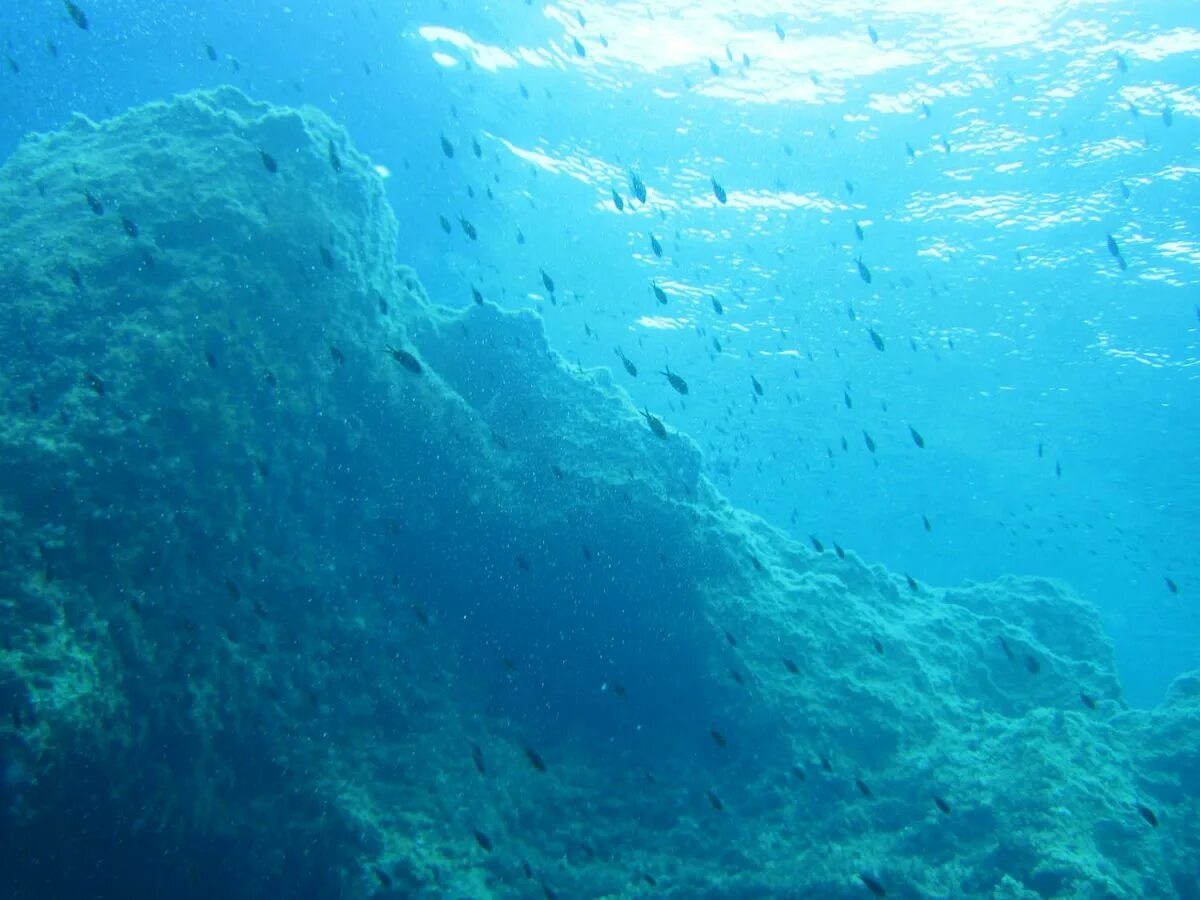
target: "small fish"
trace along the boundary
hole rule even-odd
[[[477,828],[473,828],[472,831],[476,841],[483,850],[489,853],[493,852],[493,844],[489,837],[483,832]]]
[[[857,317],[856,313],[852,305],[848,304],[846,308],[847,314],[850,321],[856,321]]]
[[[998,640],[1006,656],[1010,662],[1015,662],[1015,655],[1005,638],[1002,636],[998,636]]]
[[[792,769],[792,774],[797,780],[806,781],[807,777],[804,769],[801,764],[793,764]]]
[[[104,396],[106,393],[106,386],[103,380],[93,372],[89,370],[84,375],[85,383],[99,396]]]
[[[1095,698],[1085,692],[1080,692],[1079,697],[1084,706],[1094,711],[1097,707],[1097,702]]]
[[[6,63],[9,69],[12,74],[19,74],[21,70],[20,64],[10,56],[6,56]]]
[[[721,748],[727,748],[727,740],[722,733],[715,729],[710,729],[710,735],[714,743]]]
[[[862,241],[864,240],[865,236],[864,232],[860,224],[856,222],[854,226],[855,233],[857,240]]]
[[[925,446],[925,442],[923,436],[913,427],[909,424],[910,433],[914,444],[919,448],[923,449]]]
[[[872,281],[872,275],[868,267],[863,262],[860,256],[856,261],[857,270],[860,277],[865,283],[870,284]]]
[[[868,35],[870,39],[873,44],[877,44],[879,39],[878,33],[876,31],[874,27],[869,25],[868,28]]]
[[[547,291],[552,294],[555,292],[555,283],[549,274],[543,269],[539,269],[541,276],[542,283]]]
[[[455,148],[448,138],[443,133],[439,136],[442,151],[447,158],[453,158],[455,152]]]
[[[524,751],[526,756],[531,765],[539,772],[546,772],[547,768],[543,759],[537,751],[531,747],[525,746]]]
[[[1168,590],[1173,594],[1178,594],[1178,587],[1176,582],[1170,577],[1164,576],[1164,579]]]
[[[867,448],[873,455],[876,450],[876,444],[870,434],[864,430],[863,431],[864,441]]]
[[[723,315],[724,310],[723,306],[720,302],[715,296],[711,296],[712,305],[714,312],[718,315]]]
[[[53,58],[57,59],[59,55],[58,45],[52,40],[48,39],[45,44],[47,53]]]
[[[816,536],[810,535],[810,541],[814,549],[818,553],[824,553],[824,548],[822,543]]]
[[[1039,662],[1035,657],[1030,654],[1026,654],[1024,658],[1025,667],[1030,674],[1039,674],[1041,666]]]
[[[582,58],[586,56],[586,51],[584,46],[578,38],[573,38],[573,45],[578,56]]]
[[[667,439],[668,435],[665,426],[659,418],[648,412],[648,409],[644,409],[641,413],[645,418],[650,429],[654,435],[663,440]]]
[[[924,528],[928,532],[932,532],[932,526],[930,521],[925,514],[921,516]]]
[[[912,576],[905,572],[905,577],[907,585],[913,592],[919,592],[919,584]]]
[[[799,675],[799,670],[797,664],[789,658],[783,658],[782,661],[785,667],[789,673]]]
[[[331,166],[336,173],[342,172],[342,163],[332,139],[328,141],[328,153]]]
[[[663,253],[663,249],[661,244],[655,236],[651,233],[650,238],[651,248],[656,257],[662,258]]]
[[[415,356],[405,350],[395,348],[389,345],[385,349],[388,354],[405,369],[415,374],[420,374],[424,371],[422,366]]]
[[[725,631],[725,637],[730,646],[736,647],[738,644],[737,640],[733,634],[729,631]]]
[[[827,756],[822,754],[819,757],[822,767],[827,773],[832,773],[832,766],[830,761]]]
[[[483,305],[484,301],[483,295],[481,293],[473,284],[471,288],[473,300],[478,305]]]
[[[64,0],[67,11],[71,19],[78,28],[85,31],[89,30],[89,21],[84,11],[71,0]]]
[[[713,175],[711,178],[712,189],[715,196],[719,203],[726,204],[727,200],[727,195],[725,190],[717,181]]]
[[[232,578],[226,576],[224,580],[224,585],[229,596],[235,603],[241,600],[241,593],[239,588]]]
[[[521,865],[523,873],[527,879],[533,879],[534,875],[532,868],[528,861],[524,859],[521,860]]]
[[[884,655],[884,648],[881,642],[878,638],[872,638],[872,645],[876,652],[880,655]]]
[[[82,280],[82,276],[79,270],[75,267],[71,266],[68,271],[70,279],[76,288],[81,288],[83,283]]]
[[[755,376],[751,375],[752,387],[756,395],[763,396],[764,391],[762,386]]]
[[[655,282],[651,282],[652,291],[657,301],[662,305],[666,305],[668,301],[668,297],[664,290]]]
[[[205,52],[210,61],[217,61],[218,57],[216,49],[210,44],[206,43],[204,46]]]
[[[834,540],[833,545],[836,554],[839,559],[845,559],[846,554],[844,549]]]
[[[882,883],[870,875],[861,872],[857,874],[860,880],[874,895],[882,897],[887,895],[886,889]]]
[[[683,378],[676,374],[671,372],[668,367],[663,371],[659,373],[663,375],[667,378],[671,386],[681,395],[688,395],[689,389],[687,382]]]
[[[949,815],[951,812],[951,805],[943,798],[934,794],[933,800],[936,806],[943,814]]]
[[[323,245],[319,245],[319,250],[322,261],[326,268],[333,269],[335,261],[331,251]]]
[[[1124,56],[1119,51],[1115,53],[1115,60],[1118,70],[1123,73],[1128,71],[1128,65]]]
[[[906,141],[905,146],[906,155],[911,159],[915,159],[915,150],[910,143]]]
[[[634,195],[638,198],[639,202],[645,204],[647,197],[647,190],[645,185],[641,178],[634,170],[630,169],[629,172],[631,189]]]
[[[1137,810],[1144,820],[1153,827],[1158,827],[1159,823],[1157,816],[1150,808],[1142,804],[1135,804]]]
[[[464,233],[471,240],[477,240],[478,235],[475,226],[468,220],[464,217],[460,215],[460,224]]]
[[[1168,127],[1172,126],[1173,122],[1173,112],[1170,106],[1165,106],[1162,111],[1161,116],[1164,125]]]
[[[382,888],[390,888],[393,883],[392,879],[384,870],[377,866],[376,866],[371,869]]]
[[[129,237],[134,238],[138,238],[139,231],[137,223],[127,217],[122,216],[121,220],[123,228]]]
[[[779,40],[782,41],[785,39],[785,33],[783,29],[777,21],[774,26],[775,32]]]
[[[869,334],[872,342],[876,349],[882,353],[885,349],[885,344],[882,338],[873,328],[869,328]]]
[[[206,351],[205,354],[206,361],[210,369],[215,369],[219,366],[217,360],[214,354],[210,351]]]
[[[737,669],[730,668],[729,673],[732,679],[738,684],[744,686],[745,682],[743,677]]]
[[[1061,478],[1062,474],[1062,469],[1060,461],[1056,461],[1055,467],[1056,477]]]
[[[720,68],[716,61],[710,58],[709,63],[710,70],[713,75],[720,75]]]
[[[717,795],[710,789],[706,791],[707,797],[713,809],[719,812],[724,810],[724,805]]]
[[[89,191],[85,191],[84,195],[89,207],[94,214],[100,216],[104,214],[105,209],[102,201]]]
[[[634,363],[625,356],[622,350],[618,347],[614,351],[621,360],[624,368],[631,377],[637,377],[637,369]]]
[[[443,215],[439,215],[439,223],[442,229],[447,234],[451,234],[452,226],[448,218]]]
[[[478,138],[472,137],[472,151],[477,159],[482,159],[482,148],[477,139]]]
[[[487,773],[483,755],[481,748],[477,745],[472,745],[472,758],[475,766],[480,775],[486,775]]]
[[[274,174],[278,172],[278,165],[276,159],[270,154],[267,151],[260,149],[260,155],[263,165],[269,173]]]
[[[1110,253],[1114,258],[1121,259],[1121,254],[1120,249],[1116,241],[1111,234],[1106,234],[1107,247]]]
[[[863,795],[869,799],[873,799],[874,796],[868,785],[858,777],[855,777],[855,783],[857,788]]]
[[[27,397],[28,406],[31,413],[36,414],[40,412],[40,399],[36,393],[30,392]]]
[[[657,886],[657,880],[653,876],[643,871],[640,875],[641,879],[647,884],[652,887]]]
[[[619,212],[624,210],[624,200],[614,187],[611,192],[612,201],[614,205]]]

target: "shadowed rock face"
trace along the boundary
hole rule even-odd
[[[1110,650],[1092,609],[1060,584],[1016,578],[944,591],[801,545],[726,504],[701,476],[697,446],[681,433],[657,438],[605,371],[571,372],[547,345],[537,316],[482,305],[456,312],[429,303],[412,272],[394,264],[397,229],[377,177],[343,132],[317,111],[271,108],[225,88],[28,138],[0,172],[0,385],[0,757],[4,830],[0,874],[19,895],[157,896],[530,896],[532,876],[563,896],[638,896],[652,889],[675,896],[863,896],[866,876],[895,896],[1199,896],[1194,863],[1199,691],[1185,678],[1158,711],[1124,710]]]

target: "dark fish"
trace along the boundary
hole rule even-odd
[[[212,61],[217,61],[218,57],[217,51],[215,49],[211,44],[205,44],[204,47],[207,57]]]
[[[59,55],[59,51],[56,43],[51,40],[47,40],[45,45],[48,53],[51,57],[57,59]]]
[[[855,189],[853,183],[848,178],[844,182],[844,186],[848,194],[853,194]]]
[[[752,374],[751,379],[752,383],[752,387],[756,395],[761,396],[763,395],[763,388],[760,382]]]
[[[476,137],[472,137],[472,151],[478,160],[482,158],[482,148],[478,141]]]
[[[824,553],[824,548],[822,543],[816,536],[810,535],[810,541],[814,549],[818,553]]]
[[[725,633],[725,637],[730,646],[737,646],[738,642],[731,632],[727,631]]]
[[[836,541],[833,544],[836,555],[841,559],[845,559],[845,552]]]
[[[1139,813],[1145,820],[1149,824],[1153,827],[1158,827],[1159,822],[1157,816],[1151,809],[1140,803],[1136,804],[1136,808]]]
[[[269,370],[264,370],[264,380],[269,387],[273,388],[277,386],[277,380],[273,373]]]
[[[516,560],[519,569],[523,571],[531,571],[531,564],[528,559],[521,555],[517,555]]]
[[[873,454],[876,452],[876,443],[867,431],[863,430],[864,441],[868,450]]]
[[[241,593],[239,587],[228,575],[224,580],[225,587],[229,596],[234,602],[238,602],[241,598]]]
[[[1038,674],[1041,667],[1039,661],[1033,656],[1027,653],[1024,658],[1025,667],[1030,674]]]
[[[331,357],[337,366],[342,366],[345,364],[345,354],[335,345],[331,345],[329,349]]]
[[[1169,591],[1173,594],[1178,594],[1178,587],[1176,583],[1172,578],[1164,576],[1165,583]]]
[[[624,202],[622,198],[615,188],[611,192],[612,200],[614,205],[618,211],[623,211],[624,207]]]
[[[865,283],[870,284],[872,281],[872,276],[870,270],[862,261],[860,256],[856,261],[857,270],[860,277]]]
[[[644,409],[641,413],[645,418],[649,427],[653,434],[661,439],[666,439],[668,435],[664,425],[659,418],[648,412],[648,409]]]
[[[486,775],[487,773],[482,751],[478,745],[472,745],[472,758],[475,766],[480,775]]]
[[[1164,106],[1161,116],[1164,125],[1170,127],[1173,123],[1173,110],[1168,106]]]
[[[727,741],[722,733],[715,729],[710,729],[710,735],[714,743],[721,748],[727,748]]]
[[[870,875],[859,872],[858,877],[862,882],[874,895],[882,897],[887,895],[886,890],[882,883]]]
[[[627,373],[632,377],[637,377],[637,369],[633,362],[624,355],[622,350],[619,347],[615,349],[615,353],[619,356]]]
[[[277,162],[273,156],[264,150],[260,149],[260,155],[263,165],[269,173],[275,174],[278,170],[278,166]]]
[[[530,747],[525,747],[524,750],[526,756],[531,765],[540,772],[546,772],[546,765],[543,759],[537,751]]]
[[[919,584],[912,576],[905,572],[905,576],[907,584],[910,589],[915,592],[919,592]]]
[[[1106,235],[1107,246],[1110,253],[1113,257],[1119,259],[1121,255],[1119,247],[1117,243],[1111,234]]]
[[[486,852],[491,853],[493,849],[493,843],[487,835],[477,828],[472,828],[473,834],[479,846]]]
[[[555,292],[555,284],[552,278],[543,269],[539,269],[542,282],[546,290],[552,294]]]
[[[1002,636],[998,636],[998,640],[1006,656],[1010,662],[1015,662],[1015,655],[1005,638]]]
[[[711,789],[706,791],[706,794],[709,801],[714,810],[719,811],[724,811],[724,805],[717,795],[711,790]]]
[[[67,11],[72,21],[82,30],[89,30],[89,24],[87,16],[82,9],[70,0],[64,0]]]
[[[656,257],[662,258],[663,253],[663,249],[661,244],[655,236],[651,233],[650,238],[651,248]]]
[[[92,212],[97,215],[103,215],[105,210],[102,201],[90,192],[85,190],[85,198]]]
[[[614,681],[611,685],[612,690],[614,694],[622,699],[628,699],[627,691],[623,684]]]
[[[331,166],[336,173],[340,173],[342,170],[342,163],[336,149],[334,143],[331,138],[328,143],[328,153]]]
[[[385,348],[387,353],[396,361],[407,370],[415,374],[422,374],[423,368],[418,360],[410,353],[402,349],[395,348],[390,346]]]
[[[106,386],[102,379],[92,371],[88,370],[84,374],[85,383],[98,395],[103,397],[106,393]]]
[[[519,228],[516,235],[516,240],[519,245],[524,245],[526,240],[524,234]]]
[[[19,74],[21,70],[20,65],[17,61],[10,56],[6,56],[6,63],[11,73],[15,74]]]
[[[856,236],[859,241],[863,241],[865,236],[863,230],[860,224],[856,223],[854,227]]]
[[[1084,692],[1079,692],[1080,699],[1084,706],[1090,709],[1095,710],[1097,707],[1097,702],[1095,698]]]
[[[724,204],[727,202],[727,195],[725,190],[717,181],[713,175],[711,178],[712,189],[715,196],[719,203]]]
[[[573,45],[578,56],[582,58],[586,56],[586,51],[583,45],[578,38],[573,38]]]
[[[928,532],[932,532],[932,526],[930,520],[923,514],[921,516],[924,528]]]
[[[792,769],[792,773],[794,777],[801,781],[806,781],[807,777],[803,766],[799,764],[793,764]]]
[[[872,43],[874,44],[878,43],[879,38],[877,33],[873,26],[868,26],[868,35]]]
[[[826,772],[832,773],[832,766],[830,761],[827,756],[822,754],[819,757],[822,767]]]
[[[715,296],[711,296],[712,305],[715,313],[718,315],[723,315],[723,307],[719,300]]]
[[[640,876],[643,881],[650,886],[654,887],[657,886],[657,881],[653,876],[645,872],[641,872]]]
[[[527,860],[523,859],[521,861],[522,870],[526,878],[529,879],[533,879],[533,870]]]
[[[471,287],[472,295],[474,302],[478,305],[482,305],[484,301],[483,295],[481,293],[473,284]]]
[[[878,638],[872,638],[872,645],[876,652],[880,655],[884,655],[884,648],[882,644]]]
[[[139,233],[137,223],[127,217],[121,216],[122,225],[126,233],[132,238],[137,238]]]
[[[477,231],[474,225],[464,217],[460,215],[460,224],[467,237],[471,240],[477,240]]]
[[[923,449],[925,446],[925,442],[921,434],[914,428],[910,424],[910,433],[913,440],[917,447]]]
[[[452,158],[455,152],[454,147],[444,134],[440,134],[440,138],[441,148],[444,154],[448,158]]]
[[[732,668],[728,670],[731,677],[737,684],[745,686],[744,678],[738,670]]]
[[[443,215],[439,215],[439,223],[445,233],[448,234],[451,232],[452,228],[451,222]]]
[[[665,305],[668,301],[667,293],[656,283],[652,281],[651,285],[654,296],[659,303]]]
[[[31,413],[36,414],[40,412],[40,401],[38,396],[36,393],[30,392],[27,398],[28,406]]]
[[[73,266],[69,267],[69,277],[76,288],[82,288],[82,276],[78,269]]]
[[[334,268],[334,258],[331,251],[323,245],[319,245],[319,249],[321,258],[324,265],[330,269]]]
[[[688,385],[684,379],[675,373],[671,373],[668,366],[664,371],[660,372],[667,378],[671,386],[681,395],[688,395],[689,391]]]
[[[218,366],[217,360],[214,354],[210,351],[206,351],[205,354],[206,361],[209,367],[215,370]]]
[[[856,321],[857,317],[854,308],[848,304],[846,308],[847,314],[850,321]]]
[[[951,812],[951,806],[946,800],[939,796],[935,795],[933,799],[938,809],[944,814],[949,815]]]
[[[647,195],[647,190],[643,182],[638,174],[634,170],[630,169],[629,171],[631,190],[641,203],[646,203]]]
[[[557,900],[557,894],[552,888],[543,881],[538,881],[543,893],[544,900]]]
[[[789,658],[783,658],[782,661],[786,669],[792,674],[799,674],[799,670],[797,664]]]
[[[873,328],[869,328],[869,334],[872,342],[876,349],[882,353],[885,349],[885,344],[882,338]]]
[[[372,870],[381,887],[386,888],[390,888],[393,883],[392,879],[384,870],[377,866],[374,866]]]
[[[858,777],[855,777],[855,783],[857,788],[864,796],[870,799],[873,799],[873,794],[868,785]]]
[[[1056,477],[1061,478],[1062,473],[1062,469],[1060,461],[1056,461],[1055,467]]]

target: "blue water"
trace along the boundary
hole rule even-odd
[[[730,499],[805,539],[812,535],[934,584],[1029,573],[1063,578],[1101,607],[1116,644],[1130,701],[1155,703],[1172,676],[1200,665],[1198,522],[1200,183],[1200,22],[1191,4],[1009,2],[986,10],[942,1],[892,5],[888,11],[854,4],[693,3],[405,3],[165,5],[97,0],[87,5],[90,31],[75,29],[60,3],[8,4],[0,16],[7,65],[0,83],[0,152],[7,154],[24,133],[60,127],[75,110],[96,118],[181,91],[231,82],[258,99],[323,108],[383,168],[402,231],[399,257],[412,263],[435,300],[470,304],[470,285],[498,304],[540,308],[554,347],[581,367],[609,366],[631,397],[703,445],[711,478]],[[685,399],[657,372],[667,365],[690,383]],[[632,198],[631,170],[647,185],[647,203]],[[640,371],[631,379],[613,353],[619,345]],[[459,217],[476,225],[478,240],[465,236]],[[1105,246],[1111,233],[1127,268]],[[556,282],[552,304],[539,271]]]

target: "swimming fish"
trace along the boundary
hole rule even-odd
[[[652,291],[657,301],[661,304],[665,305],[668,301],[667,293],[655,282],[651,282]]]
[[[482,751],[478,745],[472,745],[472,759],[480,775],[486,775],[487,773]]]
[[[85,383],[99,396],[104,396],[106,393],[106,386],[103,380],[93,372],[89,370],[84,373]]]
[[[932,532],[932,526],[930,521],[925,514],[921,516],[924,528],[928,532]]]
[[[810,535],[810,541],[814,549],[818,553],[824,553],[824,548],[822,543],[815,535]]]
[[[951,805],[943,798],[934,794],[933,800],[938,809],[944,814],[949,815],[951,812]]]
[[[646,203],[647,195],[647,188],[637,172],[630,168],[629,173],[631,189],[633,193],[642,204]]]
[[[473,834],[479,846],[486,852],[491,853],[493,849],[493,845],[489,837],[483,832],[477,828],[472,828]]]
[[[444,134],[440,134],[440,142],[442,151],[447,158],[453,158],[455,150],[454,146]]]
[[[274,157],[266,151],[260,148],[260,155],[263,165],[269,173],[274,174],[278,172],[278,164]]]
[[[783,29],[777,21],[774,26],[775,32],[779,40],[781,41],[785,39],[785,33]]]
[[[867,431],[863,430],[864,441],[868,450],[873,454],[876,452],[876,443]]]
[[[612,202],[618,211],[624,211],[624,200],[614,187],[611,191]]]
[[[689,388],[685,380],[677,374],[671,372],[668,367],[663,371],[659,373],[667,377],[671,386],[681,395],[687,395],[689,392]]]
[[[885,349],[885,344],[882,338],[873,328],[869,328],[869,334],[872,342],[876,349],[882,353]]]
[[[578,38],[573,38],[573,45],[578,56],[582,58],[586,56],[586,52],[585,48]]]
[[[624,355],[622,350],[618,347],[614,351],[620,358],[627,373],[632,377],[637,377],[637,369],[633,362]]]
[[[663,254],[663,249],[661,244],[655,236],[651,233],[650,237],[651,247],[655,256],[661,258]]]
[[[137,238],[139,231],[137,224],[132,220],[127,217],[121,216],[122,225],[126,233],[132,238]]]
[[[104,206],[101,200],[94,195],[89,191],[85,191],[84,194],[86,200],[92,212],[96,215],[104,215]]]
[[[711,296],[712,305],[714,312],[718,315],[723,315],[723,306],[720,302],[715,296]]]
[[[451,234],[452,226],[448,218],[443,215],[439,215],[439,223],[441,227],[446,234]]]
[[[856,238],[860,241],[864,240],[865,235],[863,230],[860,224],[856,222],[854,227]]]
[[[659,418],[650,413],[645,408],[641,413],[645,418],[649,427],[653,434],[661,439],[666,439],[668,435],[664,425]]]
[[[395,348],[389,345],[385,348],[387,353],[397,362],[407,370],[415,374],[422,374],[423,368],[417,358],[407,351],[402,349]]]
[[[724,805],[717,795],[710,789],[705,792],[712,808],[718,812],[724,810]]]
[[[869,25],[868,28],[868,35],[872,43],[874,44],[878,43],[879,37],[874,27]]]
[[[1153,827],[1158,827],[1159,823],[1157,816],[1150,808],[1142,804],[1139,803],[1135,805],[1137,810],[1144,820]]]
[[[471,240],[477,240],[477,231],[474,225],[468,220],[464,216],[460,215],[460,224],[467,237]]]
[[[721,748],[727,748],[727,740],[722,733],[715,729],[710,729],[710,735],[714,743]]]
[[[713,175],[711,181],[713,192],[719,203],[726,204],[727,200],[727,195],[725,190],[717,181]]]
[[[799,675],[799,670],[797,664],[789,658],[783,658],[782,661],[789,673]]]
[[[755,376],[751,375],[752,386],[754,391],[757,396],[762,396],[764,392],[761,384]]]
[[[1165,583],[1169,591],[1173,594],[1178,594],[1178,587],[1176,583],[1171,577],[1164,576]]]
[[[89,22],[87,17],[82,9],[70,0],[65,0],[65,5],[69,15],[74,24],[82,30],[89,31]]]
[[[329,139],[328,146],[328,153],[331,166],[335,172],[340,173],[342,169],[342,164],[333,141]]]
[[[210,61],[215,61],[219,58],[217,52],[211,44],[206,43],[204,46],[205,52]]]
[[[549,274],[543,269],[539,269],[541,276],[542,283],[547,291],[552,294],[555,292],[555,283]]]
[[[856,261],[857,270],[860,277],[865,283],[870,284],[872,281],[872,275],[868,267],[862,261],[860,256]]]
[[[925,446],[925,442],[923,436],[914,428],[910,425],[909,427],[912,438],[917,447],[923,449]]]
[[[874,895],[882,897],[887,895],[886,889],[883,884],[872,876],[861,872],[857,875],[860,880]]]
[[[540,772],[546,772],[546,765],[543,759],[537,751],[531,747],[525,746],[524,751],[526,756],[531,765]]]
[[[1080,692],[1079,697],[1084,706],[1093,710],[1097,708],[1097,702],[1095,698],[1084,692]]]

